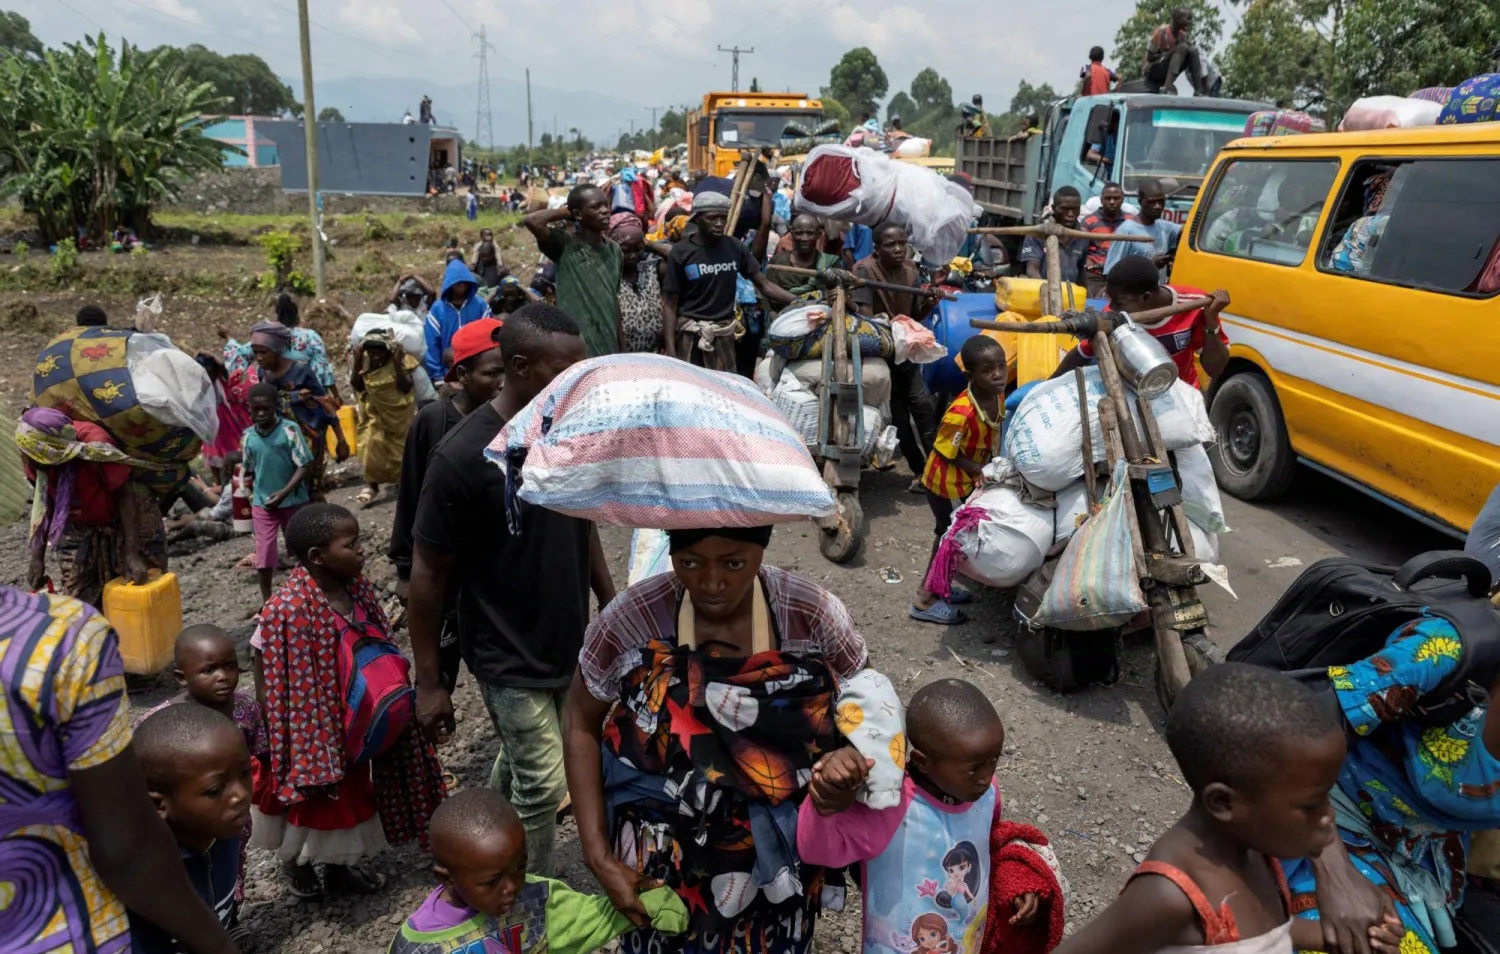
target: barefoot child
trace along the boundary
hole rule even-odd
[[[358,521],[343,507],[320,502],[300,509],[287,526],[287,542],[300,564],[261,611],[261,627],[252,639],[259,680],[263,684],[270,749],[270,788],[276,804],[256,798],[254,846],[277,852],[293,895],[307,900],[329,892],[374,893],[384,886],[384,878],[353,866],[386,846],[425,837],[428,821],[444,794],[440,767],[433,751],[418,732],[412,714],[409,668],[389,637],[389,623],[371,584],[362,576],[364,557]],[[354,695],[363,703],[348,710],[345,690]],[[326,865],[321,885],[313,865]]]
[[[516,811],[499,793],[487,788],[465,790],[446,801],[432,816],[429,839],[438,886],[406,921],[389,948],[390,954],[442,954],[480,950],[544,951],[554,954],[588,954],[635,927],[627,917],[614,909],[607,897],[580,894],[562,882],[527,874],[526,832]],[[673,890],[661,886],[642,892],[640,899],[657,930],[677,935],[686,928],[688,910]]]
[[[251,387],[249,400],[252,426],[243,433],[241,454],[245,474],[253,480],[252,507],[255,544],[254,559],[263,603],[270,599],[272,579],[279,560],[277,538],[300,508],[310,501],[307,477],[315,458],[300,427],[279,414],[279,395],[273,384],[259,383]]]
[[[1294,946],[1289,894],[1278,858],[1294,859],[1321,853],[1337,837],[1329,793],[1339,775],[1346,752],[1345,737],[1334,708],[1323,706],[1311,690],[1282,673],[1244,664],[1229,663],[1212,667],[1192,680],[1177,699],[1166,722],[1165,739],[1194,797],[1188,812],[1159,839],[1111,906],[1062,944],[1056,954],[1149,954],[1213,949],[1220,954],[1290,954]],[[1318,947],[1323,942],[1314,922],[1313,927]]]
[[[240,836],[249,818],[251,794],[251,761],[240,730],[228,718],[204,705],[170,705],[147,716],[135,730],[133,742],[152,801],[179,845],[185,870],[197,894],[214,909],[226,930],[235,926],[239,906],[235,898],[241,854]],[[132,911],[129,916],[133,954],[173,954],[187,950],[158,926]]]
[[[1004,726],[993,706],[978,688],[962,680],[947,679],[919,688],[907,710],[908,759],[900,805],[879,811],[851,802],[871,763],[849,747],[824,756],[814,767],[809,797],[800,808],[796,845],[803,862],[836,868],[860,862],[864,895],[863,950],[868,954],[905,951],[914,954],[973,954],[979,950],[991,880],[990,835],[1000,817],[1001,801],[994,770],[1004,747]],[[1036,919],[1043,905],[1037,893],[1018,895],[1009,923],[1028,924]]]
[[[389,332],[375,332],[363,337],[351,360],[350,382],[358,401],[361,423],[356,450],[364,470],[366,486],[355,498],[361,509],[370,507],[378,497],[381,483],[395,483],[401,475],[403,447],[415,412],[412,375],[419,365],[416,360],[404,351]]]
[[[992,338],[976,335],[965,342],[959,355],[970,386],[951,403],[942,419],[921,479],[928,501],[936,519],[935,534],[928,570],[952,521],[953,511],[984,481],[982,470],[998,450],[1004,410],[1003,399],[1007,378],[1007,360],[1003,347]],[[972,598],[962,587],[953,586],[950,594],[935,594],[928,589],[925,576],[914,603],[908,608],[911,619],[950,626],[964,621],[964,617],[956,607]]]
[[[145,719],[173,704],[192,703],[212,709],[231,720],[240,730],[258,780],[266,769],[267,747],[266,730],[260,707],[253,692],[238,690],[241,670],[235,644],[222,629],[213,624],[197,624],[180,631],[174,647],[174,676],[185,691],[147,712]],[[247,811],[244,828],[240,834],[241,847],[235,895],[236,906],[244,900],[243,880],[246,850],[251,836],[251,822]]]

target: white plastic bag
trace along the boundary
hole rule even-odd
[[[138,302],[135,313],[134,326],[137,331],[148,333],[156,332],[156,324],[163,310],[160,292]]]
[[[1230,529],[1225,519],[1222,499],[1207,451],[1201,444],[1176,450],[1176,459],[1178,471],[1182,486],[1183,503],[1186,515],[1191,522],[1206,531],[1215,534],[1226,532]]]
[[[1039,384],[1028,393],[1007,424],[1002,454],[1012,460],[1023,477],[1039,488],[1055,492],[1068,486],[1083,474],[1082,424],[1074,375],[1068,375]],[[1175,450],[1210,442],[1216,437],[1200,391],[1178,379],[1168,392],[1150,402],[1167,448]],[[1106,396],[1100,371],[1092,366],[1084,370],[1095,461],[1106,460],[1106,447],[1097,412],[1098,402]],[[1134,413],[1134,396],[1128,401]]]
[[[1218,564],[1220,551],[1218,534],[1208,531],[1189,520],[1189,531],[1193,542],[1195,559],[1200,562],[1212,564]]]
[[[807,158],[796,192],[796,208],[814,215],[873,226],[889,221],[906,227],[910,243],[926,260],[944,262],[954,257],[966,239],[973,208],[973,198],[964,188],[926,167],[904,162],[878,152],[838,145],[825,145],[815,148]],[[806,187],[811,180],[817,194],[817,183],[833,177],[819,177],[815,170],[817,162],[851,163],[859,185],[841,195],[818,194],[818,199],[828,199],[826,204],[807,196]]]
[[[1352,131],[1394,128],[1409,128],[1435,125],[1443,109],[1443,104],[1435,102],[1388,95],[1362,97],[1351,104],[1339,126],[1339,131]]]
[[[775,388],[776,381],[773,375],[773,364],[775,357],[768,353],[756,364],[752,379],[758,388],[765,394],[769,396]]]
[[[364,337],[375,331],[390,331],[404,351],[420,361],[424,358],[426,345],[423,319],[414,312],[392,308],[388,313],[363,313],[355,319],[350,334],[350,347],[355,348]]]
[[[785,369],[770,397],[772,402],[783,415],[806,444],[815,444],[818,438],[819,416],[819,401],[817,396],[798,379],[790,369]]]
[[[1041,567],[1054,536],[1052,511],[1025,503],[1014,490],[999,485],[979,490],[964,507],[981,509],[986,517],[969,529],[957,527],[952,531],[959,553],[956,570],[977,582],[998,587],[1015,587]]]
[[[1087,496],[1083,481],[1079,480],[1056,493],[1056,513],[1054,542],[1048,555],[1054,555],[1062,551],[1078,528],[1081,520],[1089,514]],[[1104,491],[1104,482],[1101,480],[1096,483],[1096,490],[1100,492]]]
[[[205,442],[211,442],[216,438],[219,424],[214,387],[203,368],[190,356],[175,347],[165,335],[153,333],[137,333],[130,336],[126,345],[126,359],[137,401],[152,417],[164,424],[187,428]]]
[[[870,464],[874,459],[876,450],[876,446],[881,434],[889,422],[889,417],[885,410],[879,407],[864,405],[862,409],[862,420],[864,433],[863,456],[864,463]]]
[[[828,306],[820,304],[809,304],[788,309],[772,320],[769,329],[769,337],[793,340],[799,340],[806,337],[822,327],[830,319],[832,312]]]
[[[936,362],[947,356],[948,352],[946,347],[937,343],[934,334],[924,326],[907,316],[897,316],[891,323],[894,346],[894,362],[899,363],[907,361],[921,365]]]

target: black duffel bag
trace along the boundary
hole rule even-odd
[[[1457,669],[1438,687],[1418,700],[1410,718],[1424,725],[1448,725],[1488,700],[1488,692],[1500,670],[1500,610],[1488,600],[1492,580],[1486,565],[1460,551],[1433,551],[1416,556],[1397,569],[1344,558],[1331,558],[1315,562],[1297,578],[1267,616],[1227,654],[1228,660],[1271,667],[1314,685],[1329,688],[1326,667],[1352,664],[1377,654],[1401,627],[1424,616],[1446,618],[1459,634],[1463,647]]]

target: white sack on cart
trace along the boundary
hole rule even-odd
[[[970,528],[949,530],[959,551],[956,569],[966,577],[987,585],[999,587],[1015,587],[1041,567],[1054,536],[1053,514],[1050,510],[1033,506],[1023,501],[1015,491],[1007,487],[994,486],[983,489],[969,499],[965,507],[982,509],[986,517]]]
[[[770,397],[772,402],[783,415],[806,444],[815,444],[818,437],[819,413],[819,401],[817,395],[800,381],[790,369],[785,369]]]
[[[1224,513],[1222,499],[1207,451],[1201,444],[1176,450],[1176,463],[1182,487],[1184,509],[1189,520],[1204,530],[1216,534],[1225,532],[1229,530]]]
[[[1073,374],[1040,383],[1027,394],[1007,425],[1002,454],[1012,460],[1023,477],[1041,489],[1057,492],[1083,475],[1082,426],[1078,396]],[[1210,442],[1216,437],[1200,391],[1178,379],[1167,393],[1151,401],[1166,449],[1175,450]],[[1106,461],[1106,447],[1096,408],[1106,392],[1097,366],[1084,369],[1095,461]],[[1127,403],[1134,406],[1134,396],[1129,394]]]

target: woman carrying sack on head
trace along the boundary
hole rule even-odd
[[[590,626],[568,700],[564,755],[585,860],[618,909],[645,925],[639,891],[652,881],[663,881],[692,902],[688,932],[672,938],[643,927],[621,939],[627,954],[728,954],[746,949],[771,954],[807,954],[824,887],[824,869],[800,863],[787,840],[763,836],[794,819],[812,767],[824,752],[841,744],[832,716],[837,682],[864,668],[868,650],[840,600],[803,577],[763,564],[771,527],[669,530],[672,571],[627,588]]]

